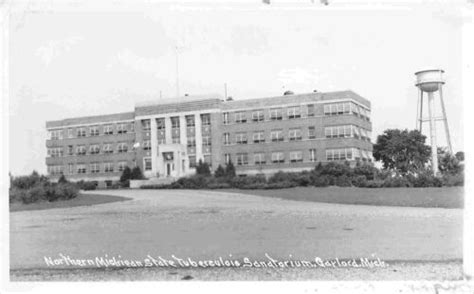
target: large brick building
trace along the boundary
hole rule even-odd
[[[139,166],[147,178],[176,177],[195,173],[195,164],[200,160],[210,163],[213,170],[232,159],[238,174],[245,175],[262,173],[268,174],[280,171],[299,171],[313,168],[317,162],[371,160],[372,156],[370,109],[370,101],[350,91],[324,93],[312,93],[233,101],[223,101],[217,96],[188,96],[166,100],[158,100],[152,103],[136,105],[134,112],[74,118],[46,122],[49,137],[46,143],[48,151],[46,162],[51,179],[57,179],[62,172],[69,180],[85,180],[102,182],[108,185],[117,180],[125,166]]]

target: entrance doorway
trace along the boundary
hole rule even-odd
[[[167,163],[166,166],[166,174],[168,177],[171,176],[171,163]]]

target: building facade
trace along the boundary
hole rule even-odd
[[[49,175],[54,180],[63,174],[69,179],[75,181],[81,180],[102,182],[108,185],[119,179],[124,167],[139,166],[147,178],[178,177],[194,174],[198,160],[209,163],[212,170],[232,160],[239,175],[270,174],[280,171],[299,171],[311,169],[319,162],[340,161],[372,161],[372,155],[370,110],[371,106],[368,100],[351,91],[324,93],[312,93],[232,101],[223,101],[217,96],[188,96],[136,105],[133,112],[99,116],[73,118],[45,123],[50,136],[46,142],[48,153],[46,160]]]

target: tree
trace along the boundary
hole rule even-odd
[[[454,175],[459,174],[463,171],[463,167],[457,157],[448,152],[447,151],[446,149],[438,148],[438,161],[439,169],[442,174],[447,174]]]
[[[413,173],[421,171],[425,169],[425,166],[429,159],[431,154],[430,147],[425,145],[426,137],[417,130],[412,130],[386,129],[383,134],[378,136],[376,142],[373,147],[373,155],[376,160],[383,162],[383,169],[392,170],[402,174]]]
[[[63,173],[61,173],[61,175],[59,179],[58,178],[58,182],[59,184],[63,184],[68,183],[68,182]]]
[[[216,170],[215,169],[214,175],[216,178],[220,178],[225,177],[226,173],[225,174],[225,169],[219,164]]]
[[[131,174],[132,174],[131,170],[127,165],[124,169],[120,178],[120,182],[123,183],[124,183],[130,180],[131,178]]]
[[[130,179],[139,180],[144,179],[144,177],[142,173],[140,168],[137,166],[136,166],[131,170]]]
[[[206,176],[211,174],[210,169],[210,167],[208,163],[204,162],[200,159],[197,166],[196,167],[196,174],[200,175],[204,175]]]
[[[463,162],[464,160],[464,153],[463,151],[459,151],[455,153],[455,156],[458,161]]]
[[[230,159],[229,161],[226,165],[225,172],[225,176],[231,178],[235,177],[236,176],[236,172],[235,167]]]

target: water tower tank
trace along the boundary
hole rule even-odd
[[[416,86],[421,90],[425,92],[434,92],[438,90],[440,85],[444,84],[444,80],[443,76],[444,70],[438,69],[428,69],[430,70],[425,70],[416,72],[415,74],[417,79],[416,82]]]

